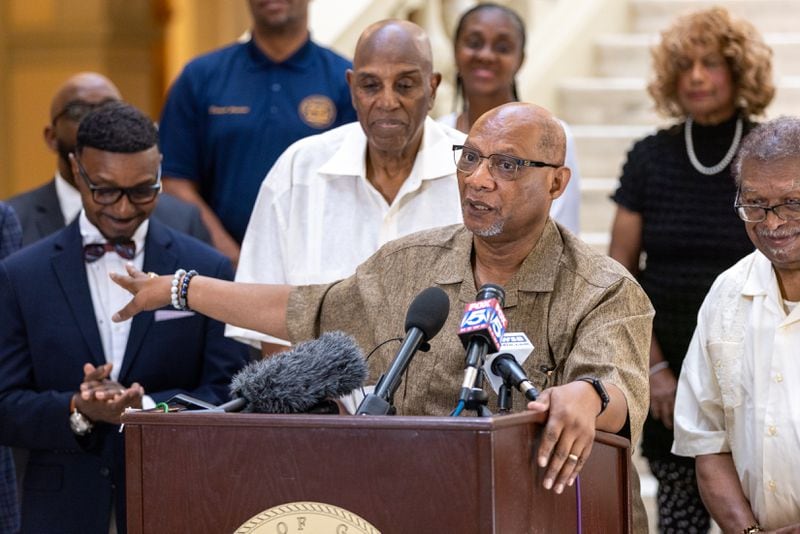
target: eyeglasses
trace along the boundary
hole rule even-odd
[[[131,203],[137,205],[146,204],[154,201],[161,190],[161,166],[159,163],[156,179],[156,183],[151,185],[141,185],[129,188],[109,187],[104,187],[95,185],[90,181],[88,176],[77,155],[73,155],[78,167],[79,173],[91,191],[93,200],[100,205],[112,205],[119,201],[125,194]]]
[[[73,122],[78,123],[93,110],[109,102],[114,101],[112,99],[108,99],[95,103],[91,103],[80,100],[69,101],[62,110],[52,118],[52,123],[54,126],[60,118],[65,117]]]
[[[470,174],[477,170],[482,159],[488,159],[490,173],[495,179],[505,181],[514,181],[517,177],[517,172],[520,167],[547,167],[558,168],[562,166],[533,160],[529,160],[501,154],[492,154],[488,156],[483,155],[475,149],[461,145],[452,145],[454,159],[457,169],[465,173]]]
[[[780,219],[786,221],[793,221],[800,220],[800,202],[794,201],[766,207],[755,205],[747,205],[739,202],[740,194],[738,190],[734,206],[738,215],[744,222],[761,222],[765,220],[767,216],[767,212],[771,211]]]

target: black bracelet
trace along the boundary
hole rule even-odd
[[[182,279],[180,291],[178,297],[178,301],[181,309],[185,310],[189,310],[188,297],[188,292],[189,284],[191,280],[194,276],[198,274],[196,270],[190,270],[184,275]]]

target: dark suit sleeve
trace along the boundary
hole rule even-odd
[[[0,356],[0,444],[27,448],[41,448],[70,450],[79,449],[68,424],[70,398],[76,390],[60,391],[53,388],[39,393],[35,388],[34,366],[21,309],[18,299],[22,295],[16,295],[4,263],[0,262]]]
[[[22,245],[26,247],[61,229],[65,226],[64,218],[57,195],[54,180],[51,180],[42,186],[11,198],[7,201],[14,209],[22,227]]]
[[[12,208],[7,204],[0,202],[0,259],[19,249],[21,244],[22,232],[19,222]]]
[[[198,207],[164,192],[159,198],[158,202],[154,211],[153,217],[175,230],[182,232],[202,241],[207,244],[211,244],[211,237],[201,218],[200,212]]]

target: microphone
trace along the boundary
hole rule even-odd
[[[513,386],[525,396],[530,401],[535,401],[538,396],[538,391],[528,379],[524,371],[512,354],[504,353],[497,356],[493,361],[491,367],[492,372],[497,375],[502,377],[504,382]]]
[[[502,338],[501,345],[499,352],[487,355],[483,368],[486,375],[496,393],[500,394],[500,388],[504,383],[514,387],[522,393],[529,400],[535,400],[539,393],[529,380],[521,366],[532,352],[534,348],[525,333],[519,332],[506,332]]]
[[[505,295],[502,287],[494,284],[485,284],[479,290],[475,302],[468,304],[461,322],[458,334],[466,350],[464,378],[460,392],[459,401],[467,402],[476,383],[479,371],[488,352],[498,352],[500,346],[500,342],[507,326],[507,321],[502,311]]]
[[[396,412],[393,403],[393,396],[401,382],[403,374],[417,350],[428,351],[427,342],[438,334],[445,322],[449,312],[449,298],[443,290],[437,287],[429,287],[418,294],[414,299],[408,309],[405,322],[406,335],[398,352],[386,373],[382,375],[375,387],[374,391],[364,398],[356,411],[356,415],[392,415]]]
[[[232,398],[242,398],[248,403],[243,411],[253,413],[305,413],[324,401],[344,395],[361,386],[367,377],[367,368],[362,352],[351,337],[341,332],[326,332],[317,339],[301,343],[289,351],[281,353],[270,358],[253,362],[246,366],[233,377],[230,388]]]
[[[528,379],[523,369],[512,355],[507,353],[502,353],[493,360],[491,368],[492,372],[502,377],[505,383],[512,385],[519,391],[530,401],[535,401],[538,396],[538,391]]]

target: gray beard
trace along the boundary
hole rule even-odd
[[[493,237],[501,234],[503,230],[504,225],[504,221],[499,220],[489,226],[478,230],[473,230],[473,234],[482,237]]]

